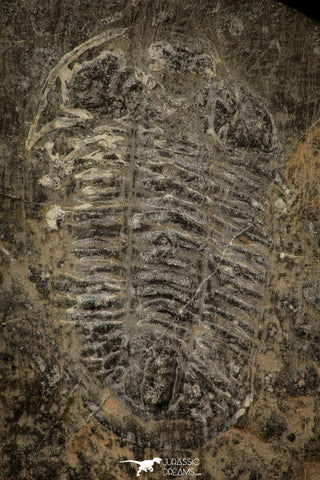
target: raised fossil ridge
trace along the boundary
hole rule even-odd
[[[57,276],[54,283],[57,314],[80,326],[83,333],[83,360],[94,375],[102,377],[110,389],[133,414],[144,419],[187,419],[196,425],[198,442],[211,437],[231,424],[251,391],[250,359],[264,288],[269,240],[263,224],[263,204],[269,184],[282,160],[281,148],[269,113],[260,100],[225,72],[213,47],[177,35],[169,42],[151,43],[138,67],[116,42],[125,31],[118,31],[88,41],[63,58],[49,76],[34,124],[30,131],[27,146],[34,161],[47,165],[47,170],[40,180],[60,215],[56,223],[60,228],[69,229],[71,241],[69,263],[74,271]],[[157,439],[160,446],[165,438]]]

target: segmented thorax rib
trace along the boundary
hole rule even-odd
[[[152,44],[139,59],[139,69],[132,58],[104,36],[93,39],[64,57],[49,76],[36,120],[26,144],[33,157],[45,161],[48,166],[40,181],[54,204],[60,206],[57,228],[69,229],[71,246],[68,256],[73,273],[56,275],[55,295],[60,314],[83,330],[83,360],[94,375],[102,376],[107,386],[129,411],[142,419],[177,421],[185,419],[196,427],[196,441],[201,442],[224,429],[234,421],[251,390],[250,356],[264,288],[268,239],[263,222],[263,204],[272,173],[278,166],[281,153],[271,118],[263,103],[243,86],[229,78],[223,71],[213,48],[179,38]],[[165,431],[154,443],[162,444],[167,440]],[[112,36],[125,34],[119,31]]]

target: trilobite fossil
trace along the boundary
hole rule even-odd
[[[139,57],[124,51],[117,42],[125,31],[113,31],[91,39],[64,56],[48,76],[36,117],[28,136],[27,145],[32,161],[47,166],[40,181],[57,213],[56,228],[69,229],[71,246],[67,252],[71,269],[55,277],[55,299],[62,315],[83,329],[83,360],[94,375],[101,377],[106,386],[130,414],[142,420],[167,421],[174,425],[184,420],[193,426],[195,441],[202,442],[220,432],[233,422],[252,389],[250,364],[256,324],[259,317],[265,281],[269,240],[263,222],[263,205],[272,176],[281,163],[282,153],[271,116],[260,99],[228,75],[221,65],[214,49],[186,37],[173,36],[171,40],[152,43]],[[153,443],[162,446],[172,435],[164,430]]]

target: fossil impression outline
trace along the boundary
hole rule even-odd
[[[67,258],[73,270],[56,275],[55,288],[58,313],[81,328],[84,336],[83,360],[94,373],[104,378],[107,386],[134,414],[144,419],[188,419],[197,425],[200,442],[211,437],[234,422],[252,394],[250,371],[250,357],[264,288],[269,240],[263,224],[263,202],[275,171],[282,161],[281,149],[271,117],[263,103],[244,86],[218,73],[216,66],[220,60],[185,37],[152,43],[146,51],[145,60],[138,68],[133,57],[118,47],[117,40],[127,33],[125,29],[102,34],[84,43],[63,57],[48,77],[34,122],[25,143],[32,162],[48,165],[39,181],[53,203],[52,212],[48,215],[54,230],[69,228],[71,245]],[[187,95],[179,85],[182,80],[191,90]],[[56,220],[53,212],[60,212]]]

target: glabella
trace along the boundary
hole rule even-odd
[[[199,459],[200,458],[193,458],[189,457],[191,458],[164,458],[162,461],[162,463],[166,466],[198,466],[200,462]]]

